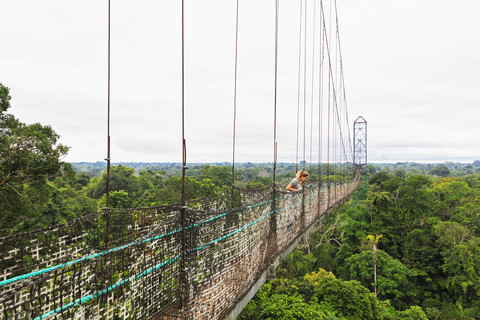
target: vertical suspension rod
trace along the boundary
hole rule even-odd
[[[188,299],[188,286],[186,270],[186,253],[187,249],[186,236],[186,207],[185,174],[187,168],[186,163],[186,151],[185,128],[185,52],[185,42],[184,31],[185,27],[184,16],[184,0],[182,0],[181,16],[182,30],[182,78],[181,82],[182,90],[182,164],[183,162],[182,171],[182,180],[181,199],[180,216],[182,233],[181,231],[181,246],[182,254],[180,270],[180,280],[183,288],[180,288],[181,309],[182,315],[184,314]]]
[[[303,0],[300,0],[300,6],[299,29],[299,40],[298,67],[298,75],[297,98],[297,120],[296,153],[296,167],[295,172],[296,174],[298,170],[298,166],[299,144],[299,130],[300,108],[300,99],[301,67],[301,46],[302,32],[303,4]]]
[[[236,135],[236,130],[237,96],[237,73],[238,51],[238,28],[239,4],[239,0],[236,0],[236,24],[235,41],[234,76],[234,97],[233,120],[233,140],[232,163],[232,202],[233,200],[233,196],[235,181],[235,157]]]
[[[108,245],[109,234],[110,228],[110,200],[109,193],[110,185],[109,187],[111,158],[110,149],[111,151],[110,143],[111,139],[110,138],[110,53],[110,32],[111,18],[110,14],[111,10],[111,0],[109,0],[108,3],[108,48],[107,77],[107,158],[105,159],[107,162],[106,192],[106,232],[105,245]]]
[[[305,9],[304,16],[305,14],[305,19],[304,24],[305,22],[304,43],[304,91],[303,104],[304,108],[303,135],[303,163],[302,170],[305,170],[306,154],[306,92],[307,82],[306,84],[307,79],[306,75],[307,71],[307,21],[307,0],[305,0]]]
[[[315,35],[316,27],[316,3],[314,0],[313,9],[313,21],[312,44],[313,47],[312,52],[312,70],[311,77],[312,75],[311,97],[311,101],[310,124],[310,160],[309,169],[312,174],[312,160],[313,138],[313,125],[314,103],[314,91],[315,93],[314,87],[315,65],[315,39],[316,33]]]
[[[276,181],[276,177],[277,155],[277,98],[278,68],[278,31],[279,9],[279,0],[276,0],[275,3],[276,8],[275,15],[275,66],[274,101],[274,147],[273,180],[273,184],[274,200],[275,202]]]

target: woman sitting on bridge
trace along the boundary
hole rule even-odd
[[[290,183],[286,188],[286,190],[291,191],[298,191],[302,189],[302,186],[305,181],[309,178],[309,174],[307,171],[301,170],[297,172],[296,177],[297,178],[293,178]]]

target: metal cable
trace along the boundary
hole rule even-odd
[[[235,41],[235,45],[234,70],[234,87],[233,120],[233,136],[232,167],[232,201],[233,199],[233,188],[235,184],[235,157],[236,135],[236,127],[237,93],[237,73],[238,51],[238,30],[239,4],[239,0],[236,0],[236,22]]]
[[[301,67],[301,46],[302,32],[303,4],[303,0],[301,0],[300,3],[300,8],[299,29],[299,40],[298,67],[298,75],[297,96],[297,123],[296,156],[296,167],[295,174],[298,170],[298,166],[299,144],[299,130],[300,108],[300,99]]]
[[[312,54],[312,74],[311,72],[312,77],[311,96],[311,102],[310,123],[310,159],[309,164],[310,162],[310,166],[309,170],[312,171],[312,160],[313,138],[313,122],[314,100],[314,87],[315,65],[315,41],[316,13],[315,15],[316,7],[316,3],[314,0],[313,18],[312,47],[313,45]]]
[[[276,176],[277,154],[277,95],[278,73],[278,31],[279,9],[279,0],[276,0],[275,5],[276,6],[275,10],[275,60],[274,64],[275,64],[274,97],[274,149],[273,178],[274,198],[275,196],[275,187],[276,189],[275,182]]]
[[[303,164],[302,169],[305,170],[306,150],[306,87],[307,59],[307,52],[306,54],[307,48],[307,10],[307,0],[305,0],[305,12],[304,10],[305,17],[304,26],[305,24],[304,43],[304,87],[303,104],[304,110],[303,117],[304,115],[303,122]]]
[[[107,87],[108,85],[107,94],[108,98],[107,99],[107,158],[105,159],[107,162],[106,192],[106,217],[107,217],[105,233],[105,245],[108,245],[109,234],[110,224],[110,215],[109,211],[110,205],[109,189],[110,189],[109,183],[110,179],[111,154],[111,148],[110,141],[111,143],[110,132],[110,58],[111,54],[110,49],[110,42],[111,10],[111,0],[109,0],[108,3],[108,66]]]

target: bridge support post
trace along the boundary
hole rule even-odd
[[[277,193],[275,181],[276,161],[274,164],[273,172],[274,176],[273,180],[272,201],[272,208],[271,206],[272,213],[269,220],[269,233],[267,239],[265,254],[263,261],[264,265],[269,266],[272,261],[270,257],[273,257],[278,250],[277,225],[277,206],[276,201]],[[271,271],[272,267],[268,267],[267,275],[268,280],[276,278],[275,267]]]
[[[188,295],[189,291],[187,273],[186,267],[187,263],[186,264],[187,256],[187,244],[186,237],[187,239],[186,230],[186,211],[187,207],[184,205],[180,207],[181,233],[181,249],[182,253],[180,265],[180,274],[179,295],[179,299],[182,319],[185,319],[185,313],[188,302]]]

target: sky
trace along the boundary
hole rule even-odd
[[[368,162],[471,162],[480,158],[480,1],[473,0],[337,0],[339,36],[350,133],[355,119],[360,116],[366,119],[368,128]],[[0,46],[0,82],[11,89],[11,112],[25,123],[39,122],[52,127],[62,137],[59,142],[71,148],[64,160],[72,162],[102,162],[107,153],[107,113],[108,1],[92,0],[75,1],[55,0],[0,0],[2,40]],[[169,0],[111,0],[111,65],[110,118],[111,158],[113,162],[182,162],[181,2]],[[235,0],[185,0],[185,135],[187,147],[187,162],[232,162],[235,38]],[[273,162],[275,0],[239,0],[239,17],[235,162]],[[296,162],[296,154],[299,62],[298,56],[300,0],[280,0],[278,43],[277,132],[278,162]],[[301,3],[307,6],[307,38],[313,40],[313,17],[319,14],[319,0],[306,0]],[[329,27],[336,21],[329,6],[335,1],[323,0]],[[318,97],[310,81],[305,80],[306,96]],[[307,39],[307,54],[321,45],[314,46]],[[316,67],[308,57],[306,64],[309,69]],[[306,131],[317,127],[306,122]],[[337,43],[334,36],[329,42],[333,48]]]

